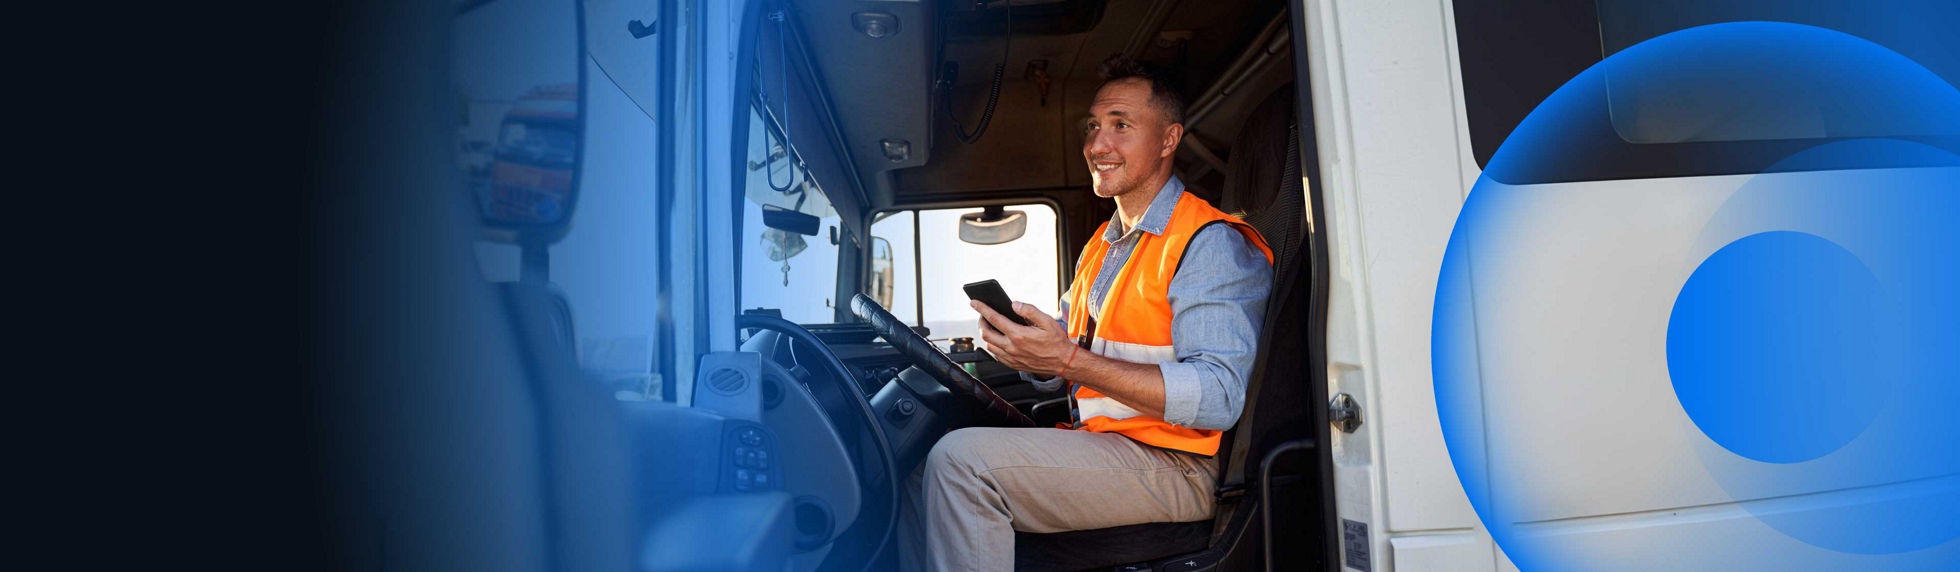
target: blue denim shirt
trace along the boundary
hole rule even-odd
[[[1242,412],[1246,383],[1254,364],[1265,308],[1272,286],[1273,269],[1263,254],[1241,233],[1226,225],[1211,225],[1194,236],[1167,290],[1172,313],[1172,333],[1175,361],[1158,363],[1165,383],[1164,421],[1177,425],[1210,430],[1231,429]],[[1137,247],[1139,231],[1161,236],[1185,187],[1174,175],[1154,198],[1135,228],[1125,229],[1119,213],[1114,215],[1100,239],[1110,244],[1097,276],[1089,288],[1090,314],[1098,314],[1111,282]],[[1046,392],[1060,389],[1061,379],[1039,380],[1024,372],[1022,377]],[[1061,302],[1061,317],[1056,320],[1066,326],[1070,293],[1064,292]],[[1071,285],[1069,292],[1085,286],[1079,282]]]

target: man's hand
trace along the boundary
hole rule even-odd
[[[1018,301],[1013,303],[1014,310],[1024,319],[1031,322],[1032,326],[1021,326],[981,302],[973,301],[969,305],[981,314],[980,327],[983,339],[991,352],[999,362],[1009,367],[1047,377],[1055,376],[1063,369],[1076,346],[1058,322],[1033,306]]]

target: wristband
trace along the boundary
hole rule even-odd
[[[1064,376],[1067,369],[1070,366],[1081,348],[1079,345],[1073,345],[1070,357],[1065,362],[1064,366],[1055,376],[1056,378],[1060,378]]]

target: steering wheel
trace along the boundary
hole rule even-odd
[[[878,536],[878,544],[863,558],[865,571],[873,566],[892,538],[899,516],[900,491],[901,483],[891,443],[869,400],[849,383],[853,378],[850,370],[822,340],[800,325],[777,317],[751,314],[742,314],[737,317],[737,328],[770,330],[815,349],[813,360],[830,371],[833,390],[842,395],[861,416],[863,427],[872,437],[886,473],[884,482],[887,490],[888,506],[885,531]],[[838,570],[849,551],[831,550],[819,567],[820,571]],[[838,534],[833,540],[857,530],[855,524],[851,529]],[[860,516],[860,523],[866,522]]]
[[[948,356],[867,296],[860,293],[851,298],[852,313],[867,321],[876,332],[915,365],[972,408],[976,425],[1008,427],[1035,427],[1032,420],[999,396],[994,391],[956,363]]]

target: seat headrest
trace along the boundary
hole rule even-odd
[[[1289,83],[1272,92],[1248,115],[1231,147],[1219,209],[1243,217],[1261,212],[1271,206],[1287,182],[1281,177],[1289,161],[1295,165],[1291,172],[1298,173],[1297,156],[1288,152],[1288,139],[1296,122],[1294,108],[1294,85]]]

